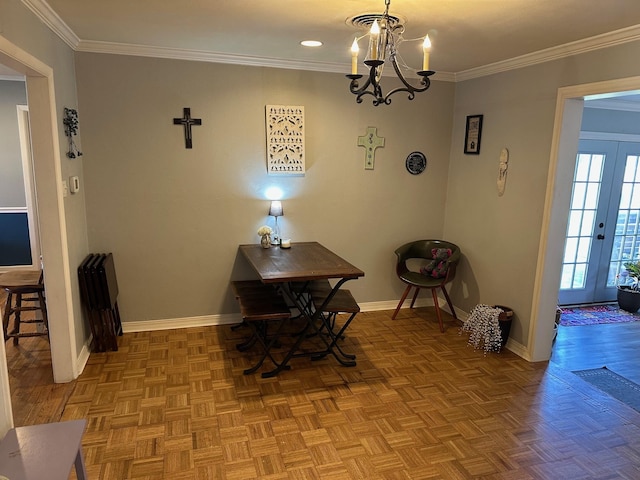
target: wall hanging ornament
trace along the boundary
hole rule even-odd
[[[173,118],[173,125],[181,125],[183,126],[185,141],[185,149],[192,149],[192,126],[198,126],[202,125],[202,119],[192,118],[189,107],[183,107],[183,118]]]
[[[66,155],[69,158],[74,158],[82,156],[82,152],[78,150],[74,142],[73,137],[77,135],[79,123],[78,120],[78,114],[75,109],[71,109],[64,107],[64,115],[63,122],[65,129],[65,134],[68,139],[68,151]]]
[[[366,149],[365,160],[365,169],[370,170],[374,170],[375,158],[375,152],[377,148],[384,147],[385,143],[384,137],[377,137],[377,127],[367,127],[367,134],[358,137],[358,146],[362,146]]]
[[[407,171],[413,175],[417,175],[421,173],[425,170],[427,165],[427,161],[426,156],[421,152],[417,151],[412,153],[406,158],[405,165]]]
[[[267,166],[269,175],[305,175],[305,149],[304,106],[266,105],[265,113],[266,119]]]
[[[499,171],[497,181],[498,196],[503,196],[505,190],[507,174],[509,158],[509,152],[507,148],[503,148],[500,155],[499,164]]]

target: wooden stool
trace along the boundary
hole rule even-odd
[[[313,305],[316,310],[322,310],[323,322],[320,327],[314,327],[317,334],[325,334],[330,338],[331,342],[327,344],[327,350],[312,355],[312,360],[317,360],[323,358],[330,353],[336,358],[338,362],[345,366],[355,366],[356,355],[345,353],[341,348],[337,342],[344,337],[344,333],[347,328],[356,315],[360,311],[360,307],[349,290],[338,290],[325,306],[325,301],[332,290],[325,285],[320,284],[316,284],[315,289],[312,287],[311,293]],[[342,327],[336,333],[336,318],[339,313],[347,313],[351,314]],[[341,355],[342,359],[336,354],[336,350]]]
[[[44,291],[43,274],[42,270],[37,271],[25,270],[16,270],[0,275],[0,288],[4,289],[7,295],[3,318],[3,327],[4,339],[13,338],[16,346],[21,337],[48,336],[48,321]],[[34,323],[43,325],[42,331],[28,332],[20,332],[21,323]],[[21,313],[26,311],[40,311],[42,318],[26,319],[21,318]],[[12,315],[14,316],[14,326],[12,331],[8,332],[10,320]]]
[[[286,320],[291,319],[291,312],[285,301],[275,288],[270,285],[266,285],[259,281],[232,281],[231,286],[237,301],[239,302],[243,322],[251,328],[252,334],[248,340],[235,346],[238,350],[245,351],[251,347],[257,342],[262,346],[263,353],[260,359],[254,366],[243,371],[246,376],[258,370],[268,357],[276,367],[280,367],[280,363],[271,355],[271,350],[277,343],[280,332]],[[267,333],[267,322],[277,322],[276,328],[273,333]],[[268,376],[268,373],[263,373],[262,377]],[[289,369],[289,365],[283,368]]]
[[[12,428],[0,443],[0,474],[12,480],[33,480],[37,479],[58,480],[67,480],[74,465],[77,480],[88,480],[83,458],[82,447],[82,438],[87,421],[83,420],[77,420]]]

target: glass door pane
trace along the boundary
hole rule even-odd
[[[604,155],[581,153],[577,159],[569,217],[561,279],[561,289],[584,289],[586,285],[586,278],[591,249],[591,244],[594,231],[595,219],[600,194],[602,175],[604,164]]]
[[[636,144],[622,144],[620,148],[620,155],[624,160],[624,173],[620,198],[618,205],[613,245],[609,261],[609,268],[606,282],[608,287],[614,287],[616,283],[616,276],[624,270],[624,263],[640,259],[640,146]]]
[[[607,267],[613,235],[614,224],[607,222],[610,209],[610,188],[615,175],[617,142],[581,141],[576,159],[574,178],[561,271],[559,303],[564,305],[596,302],[595,293],[599,281]],[[606,251],[605,260],[601,260],[602,251]],[[616,218],[614,213],[610,218]]]

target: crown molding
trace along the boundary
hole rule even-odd
[[[345,65],[341,63],[298,61],[273,58],[266,58],[243,55],[234,55],[185,49],[81,40],[48,4],[45,0],[21,0],[37,17],[75,51],[175,59],[242,65],[338,73],[345,73]],[[524,55],[507,60],[455,73],[442,72],[436,74],[433,78],[440,81],[459,82],[534,65],[575,55],[640,40],[640,24],[622,29]]]
[[[640,40],[640,25],[633,26],[562,45],[553,47],[492,64],[456,73],[456,81],[463,81],[521,68],[593,51]]]
[[[261,67],[290,69],[344,74],[348,65],[341,63],[299,61],[275,58],[270,58],[242,55],[235,55],[220,53],[168,47],[160,47],[130,44],[96,41],[89,41],[81,40],[75,50],[81,52],[137,56],[195,61]],[[434,79],[441,81],[455,81],[455,75],[448,73],[436,73]],[[394,73],[391,69],[384,70],[383,76],[393,77]]]
[[[21,2],[41,20],[44,24],[64,41],[68,46],[74,50],[76,49],[80,41],[80,39],[49,5],[45,0],[21,0]]]
[[[244,55],[228,54],[196,50],[167,47],[161,47],[132,44],[81,40],[75,50],[80,52],[101,53],[159,58],[185,60],[251,66],[259,66],[290,69],[331,72],[344,72],[344,65],[331,63],[299,61],[273,58],[268,58]]]

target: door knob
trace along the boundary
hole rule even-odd
[[[598,240],[602,240],[606,237],[604,235],[600,234],[598,234],[597,237]]]

